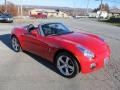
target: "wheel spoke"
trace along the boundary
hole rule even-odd
[[[65,60],[64,62],[61,56],[59,60],[59,61],[64,64],[65,62]]]
[[[59,68],[62,72],[64,67],[65,68],[63,64],[62,66],[59,66]]]
[[[66,57],[66,63],[67,65],[70,59],[69,57]]]
[[[15,45],[18,47],[19,47],[19,43],[18,45],[17,41]]]
[[[15,45],[15,50],[17,50],[17,47]]]
[[[18,50],[18,46],[16,46],[16,50]]]
[[[15,40],[13,38],[12,41],[13,45],[15,42]]]
[[[70,75],[68,68],[65,68],[65,73],[66,75]]]
[[[74,71],[74,66],[68,65],[68,68],[72,70],[70,71]]]

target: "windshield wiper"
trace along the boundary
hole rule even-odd
[[[72,32],[67,32],[59,34],[57,35],[61,35],[73,33],[75,31],[70,31]]]
[[[67,34],[73,33],[75,31],[70,31],[72,32],[60,33],[52,34],[46,36],[54,36]]]
[[[49,34],[51,35],[46,35],[49,36],[55,36],[59,34]]]

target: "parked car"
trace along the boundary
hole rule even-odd
[[[34,14],[29,16],[32,17],[33,17],[37,19],[39,18],[46,19],[47,17],[47,15],[46,14],[38,13],[40,14]]]
[[[45,24],[41,24],[37,26],[36,27],[32,24],[26,26],[14,28],[11,33],[11,41],[13,50],[17,52],[22,51],[28,51],[41,57],[42,57],[55,64],[55,66],[62,76],[69,78],[73,78],[74,77],[80,72],[85,73],[89,73],[99,69],[103,67],[109,62],[110,56],[110,49],[106,42],[101,38],[98,36],[91,34],[76,32],[71,31],[64,25],[60,23],[47,23]]]
[[[10,14],[6,13],[2,13],[1,15],[0,13],[0,22],[12,23],[13,21],[13,16]]]

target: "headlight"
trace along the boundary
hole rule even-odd
[[[7,18],[7,20],[10,20],[10,18]]]
[[[89,59],[90,60],[94,58],[95,56],[93,52],[82,46],[77,46],[79,50],[83,53],[83,55]]]

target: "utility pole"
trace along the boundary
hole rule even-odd
[[[20,10],[21,18],[23,15],[23,9],[22,0],[20,0]]]
[[[102,8],[103,0],[101,0],[100,8],[100,12],[98,18],[98,22],[100,19],[100,17],[102,12]],[[100,0],[95,0],[98,1]]]
[[[76,19],[76,0],[73,0],[73,15]]]
[[[20,15],[20,9],[18,4],[17,9],[18,15]]]
[[[101,10],[102,12],[102,8],[103,0],[101,0],[100,12]]]
[[[7,0],[5,0],[5,12],[7,12]]]
[[[86,13],[88,16],[88,10],[89,4],[89,0],[87,0],[87,4]]]
[[[100,13],[98,19],[99,22],[100,18],[100,17],[102,13],[102,8],[103,0],[101,0],[100,9]]]

